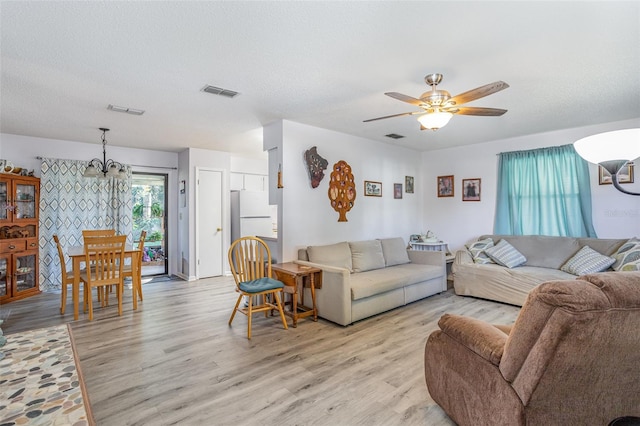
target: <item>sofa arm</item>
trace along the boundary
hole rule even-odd
[[[474,264],[474,261],[469,251],[465,249],[461,249],[463,250],[458,250],[455,255],[454,264]]]
[[[300,260],[294,260],[294,263],[318,268],[322,270],[322,287],[315,290],[316,296],[316,303],[318,310],[318,315],[328,320],[344,326],[348,325],[352,323],[351,306],[351,295],[350,272],[348,269],[336,267]]]
[[[483,358],[495,365],[498,366],[502,357],[508,334],[495,326],[480,320],[473,318],[456,315],[446,314],[440,318],[438,324],[441,330],[451,338]]]

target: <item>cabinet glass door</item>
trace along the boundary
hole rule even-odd
[[[32,219],[36,217],[36,189],[35,185],[22,183],[16,181],[15,194],[15,212],[14,210],[15,219]]]
[[[26,254],[22,255],[16,254],[15,259],[16,263],[15,268],[15,288],[17,293],[35,288],[36,284],[36,254]]]
[[[10,196],[9,191],[9,183],[6,181],[0,181],[0,221],[8,219],[8,214],[9,200],[8,202]]]
[[[9,278],[10,274],[9,265],[9,258],[3,255],[0,259],[0,299],[4,298],[4,297],[9,295],[9,287],[10,283]]]

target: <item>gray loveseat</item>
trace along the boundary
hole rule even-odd
[[[628,239],[608,239],[543,236],[481,235],[478,241],[490,238],[496,243],[504,239],[527,258],[523,266],[508,268],[494,263],[486,264],[475,263],[469,250],[465,249],[457,251],[451,270],[453,275],[455,294],[466,296],[472,296],[522,306],[531,290],[545,281],[572,280],[577,276],[559,269],[583,247],[587,246],[601,254],[611,257]]]
[[[316,297],[319,316],[335,323],[346,326],[354,322],[447,290],[444,252],[407,250],[402,238],[385,239],[349,242],[320,246],[311,246],[299,250],[297,263],[317,267],[323,270],[322,287],[316,290]],[[310,300],[309,290],[305,289],[305,299]]]

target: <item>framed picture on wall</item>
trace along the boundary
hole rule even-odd
[[[414,193],[414,177],[412,176],[405,176],[405,192],[408,193]]]
[[[632,163],[628,163],[618,172],[618,183],[634,183],[634,168]],[[599,185],[612,184],[612,179],[610,173],[600,165],[598,166],[599,172]]]
[[[394,199],[402,199],[402,184],[400,183],[395,183],[394,186]]]
[[[368,181],[364,181],[364,186],[365,196],[372,196],[381,197],[382,195],[382,186],[381,182]]]
[[[462,201],[480,201],[481,193],[481,178],[473,178],[471,179],[462,179]]]
[[[449,175],[445,176],[437,176],[437,191],[438,197],[454,197],[454,175]]]

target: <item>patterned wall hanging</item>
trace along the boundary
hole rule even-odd
[[[354,179],[350,165],[342,160],[334,164],[330,177],[328,194],[332,208],[339,213],[339,217],[338,222],[347,222],[346,214],[354,205],[356,194]]]
[[[304,156],[307,167],[308,170],[312,188],[316,188],[324,177],[324,172],[328,165],[328,161],[321,156],[317,152],[317,147],[315,146],[305,152]]]

